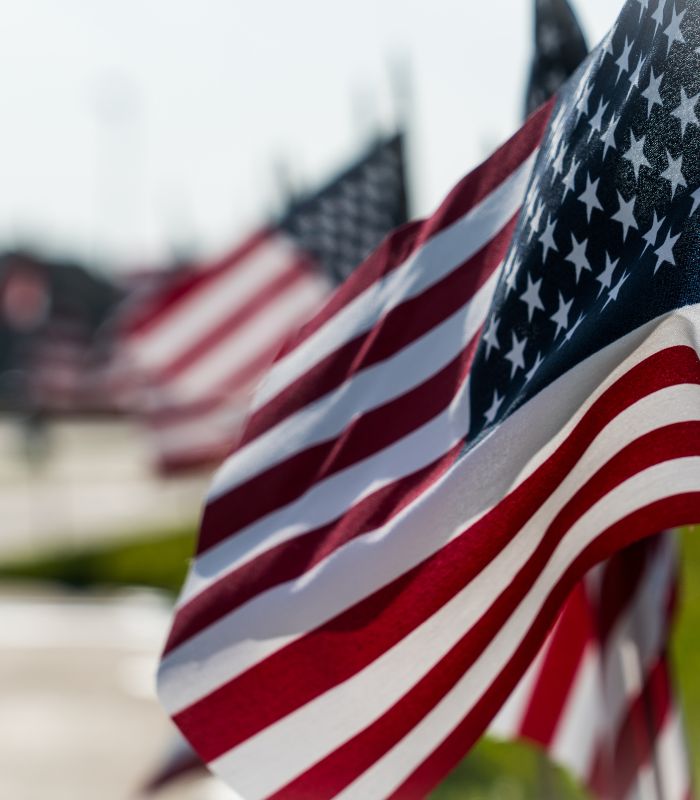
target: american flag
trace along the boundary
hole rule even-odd
[[[488,730],[495,738],[524,738],[543,746],[553,760],[568,768],[597,798],[653,797],[668,800],[686,800],[693,795],[681,714],[675,700],[669,660],[669,647],[678,592],[677,548],[674,534],[668,533],[637,543],[590,572],[572,593],[544,647]]]
[[[542,747],[554,762],[564,766],[600,800],[634,797],[691,800],[692,786],[681,712],[674,696],[669,650],[679,591],[678,556],[675,534],[666,533],[632,545],[593,570],[574,589],[542,649],[489,728],[488,734],[497,739],[525,739]],[[179,738],[176,746],[149,782],[148,791],[152,793],[203,767],[202,760]]]
[[[698,336],[700,288],[695,272],[700,194],[697,103],[700,6],[689,2],[629,0],[611,32],[552,104],[541,108],[503,148],[459,184],[431,219],[396,232],[360,267],[283,352],[257,394],[254,410],[239,446],[214,477],[203,514],[198,549],[182,592],[158,677],[161,701],[205,762],[244,797],[423,797],[478,739],[533,660],[565,599],[588,569],[638,539],[700,518],[700,372]]]
[[[130,299],[124,318],[121,354],[121,380],[142,410],[158,464],[165,472],[220,462],[231,449],[232,440],[245,415],[252,391],[288,336],[308,319],[332,290],[378,244],[387,232],[406,221],[406,204],[402,135],[378,140],[360,159],[318,192],[298,199],[277,225],[257,233],[218,262],[173,275],[141,298]]]
[[[528,114],[533,112],[542,104],[550,99],[576,70],[589,53],[585,37],[567,0],[534,0],[535,20],[535,54],[531,68],[525,106]]]
[[[656,797],[683,800],[691,795],[690,774],[680,716],[674,701],[667,651],[671,632],[671,615],[678,589],[674,538],[668,535],[632,546],[593,571],[575,588],[545,646],[489,729],[497,737],[528,739],[543,747],[552,759],[570,769],[597,798]],[[549,98],[577,68],[587,55],[585,40],[567,0],[535,0],[535,54],[527,100],[530,109]],[[654,716],[654,700],[664,698],[659,717]]]

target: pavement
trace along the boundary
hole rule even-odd
[[[45,447],[41,458],[29,459],[21,425],[11,418],[0,419],[0,506],[3,512],[3,530],[0,539],[0,561],[47,550],[78,548],[96,541],[127,537],[185,525],[195,525],[210,476],[208,471],[165,479],[153,471],[148,443],[133,422],[123,419],[88,420],[76,419],[53,422],[46,428]]]
[[[141,591],[107,595],[74,595],[35,586],[17,590],[0,590],[0,798],[22,800],[132,800],[141,797],[140,789],[172,749],[175,731],[154,697],[155,667],[171,613],[167,601],[159,595]],[[214,779],[199,773],[153,795],[151,800],[236,800],[236,795]]]

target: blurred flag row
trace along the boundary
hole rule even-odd
[[[404,223],[407,217],[403,138],[401,133],[377,141],[360,158],[312,195],[296,199],[278,224],[260,230],[218,261],[183,271],[127,303],[120,340],[122,385],[131,393],[131,404],[143,417],[158,465],[165,471],[216,464],[230,451],[249,405],[252,392],[294,331],[316,311],[331,292],[391,230]]]

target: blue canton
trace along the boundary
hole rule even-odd
[[[700,271],[697,259],[700,249],[700,128],[700,3],[688,0],[629,0],[614,28],[561,92],[534,171],[514,237],[472,369],[470,443],[580,361],[646,322],[676,308],[700,301]]]

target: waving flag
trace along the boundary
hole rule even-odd
[[[159,287],[131,305],[126,315],[122,348],[131,390],[139,386],[137,406],[142,409],[157,461],[165,471],[204,465],[222,461],[246,412],[252,391],[288,336],[307,320],[331,291],[380,242],[387,232],[406,221],[406,205],[402,136],[398,134],[375,144],[361,159],[319,191],[297,201],[277,226],[260,232],[219,261],[166,279]]]
[[[676,706],[670,674],[668,650],[678,590],[677,553],[674,535],[664,534],[629,547],[601,566],[594,569],[575,589],[542,650],[492,724],[489,732],[496,737],[528,739],[543,746],[553,759],[564,766],[585,783],[594,796],[601,798],[661,797],[667,800],[686,800],[692,796],[690,774],[680,712]]]
[[[160,699],[203,759],[244,797],[422,797],[472,746],[526,671],[566,598],[588,569],[639,538],[700,518],[700,291],[696,262],[700,173],[696,103],[700,5],[664,1],[642,5],[629,0],[613,30],[551,106],[538,111],[512,140],[459,185],[432,218],[390,236],[286,347],[258,393],[253,414],[238,447],[213,479],[202,521],[198,549],[180,599],[158,678]]]
[[[531,68],[526,100],[526,109],[528,114],[533,112],[542,104],[550,99],[576,70],[588,54],[588,47],[583,33],[567,0],[534,0],[535,18],[535,54]]]

